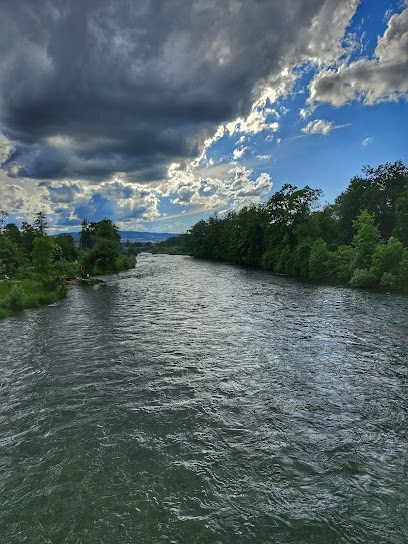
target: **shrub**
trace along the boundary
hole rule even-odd
[[[404,250],[402,243],[392,236],[386,244],[377,244],[372,260],[374,273],[380,278],[386,273],[397,274]]]
[[[56,275],[62,276],[64,277],[73,278],[77,275],[79,276],[81,273],[81,269],[79,264],[75,262],[71,261],[67,261],[63,259],[54,264],[53,269]]]
[[[381,287],[392,288],[397,287],[398,283],[398,279],[397,276],[390,272],[386,272],[382,275],[381,279],[380,284]]]
[[[268,270],[273,270],[275,261],[275,251],[274,251],[270,249],[266,250],[262,256],[261,261],[261,265],[263,269]]]
[[[308,263],[309,267],[309,275],[310,279],[315,280],[328,280],[330,275],[328,267],[330,254],[327,248],[327,243],[321,239],[317,239],[312,245],[311,250],[309,257]]]
[[[19,284],[14,284],[11,288],[7,296],[3,300],[3,305],[4,307],[14,311],[23,310],[25,301],[25,296],[24,289]]]
[[[353,287],[371,287],[375,286],[376,280],[376,276],[371,270],[367,269],[355,269],[349,283]]]

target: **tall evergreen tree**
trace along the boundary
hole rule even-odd
[[[34,226],[35,230],[36,229],[41,236],[45,234],[45,231],[47,227],[48,223],[46,216],[46,215],[42,210],[35,215]]]

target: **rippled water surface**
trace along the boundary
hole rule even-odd
[[[140,255],[135,270],[108,278],[96,288],[72,287],[66,301],[0,321],[0,539],[3,544],[42,543],[120,544],[141,543],[218,544],[243,543],[316,544],[404,544],[408,543],[407,425],[408,327],[406,298],[296,282],[259,271],[193,260],[189,257]]]

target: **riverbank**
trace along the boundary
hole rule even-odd
[[[101,283],[103,280],[96,278],[90,278],[82,279],[77,276],[71,277],[56,277],[48,280],[32,279],[0,280],[0,319],[4,318],[27,309],[39,307],[43,305],[52,304],[66,297],[70,285],[81,285],[92,286]],[[106,275],[130,269],[126,266],[120,270],[115,272],[109,271]]]
[[[0,282],[0,318],[6,317],[14,313],[30,308],[35,308],[42,305],[51,304],[65,297],[67,292],[67,288],[64,284],[60,285],[50,282],[48,285],[40,280],[28,279],[10,280]]]
[[[44,215],[41,211],[37,216],[35,227],[24,223],[25,227],[20,230],[14,223],[0,225],[0,278],[4,278],[0,283],[0,319],[27,308],[32,308],[45,304],[51,304],[65,296],[71,280],[86,285],[92,285],[101,281],[88,277],[115,273],[135,267],[137,249],[129,243],[126,247],[122,247],[118,228],[108,218],[96,223],[84,221],[81,233],[79,248],[75,245],[73,235],[63,234],[53,237],[47,235],[44,231],[47,223]],[[2,212],[5,217],[8,213]]]

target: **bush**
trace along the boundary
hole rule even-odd
[[[386,272],[382,275],[381,279],[380,284],[381,287],[390,288],[394,288],[398,286],[398,280],[397,276],[390,272]]]
[[[0,319],[7,317],[10,313],[11,312],[7,310],[0,307]]]
[[[335,253],[334,264],[334,269],[333,273],[335,281],[345,284],[349,283],[353,272],[352,267],[352,263],[354,259],[355,250],[350,246],[343,245],[338,247]]]
[[[75,262],[71,261],[67,261],[63,259],[54,264],[53,269],[56,275],[62,276],[64,277],[73,278],[77,275],[81,275],[81,268],[79,264]]]
[[[25,296],[24,289],[19,284],[14,284],[11,288],[7,296],[3,300],[2,304],[4,307],[14,311],[18,311],[24,309],[25,301]]]
[[[328,266],[330,254],[327,248],[327,244],[323,239],[318,239],[312,244],[311,251],[309,257],[308,263],[309,267],[309,275],[310,279],[315,280],[328,280],[330,276]]]
[[[274,269],[275,259],[275,251],[269,249],[267,250],[266,250],[262,256],[261,261],[261,265],[263,269],[268,270],[272,270]]]
[[[374,287],[376,283],[376,276],[371,270],[367,269],[355,269],[349,283],[353,287]]]
[[[397,274],[403,254],[403,244],[393,237],[391,237],[386,244],[377,244],[372,260],[373,264],[373,270],[379,279],[386,273]]]

